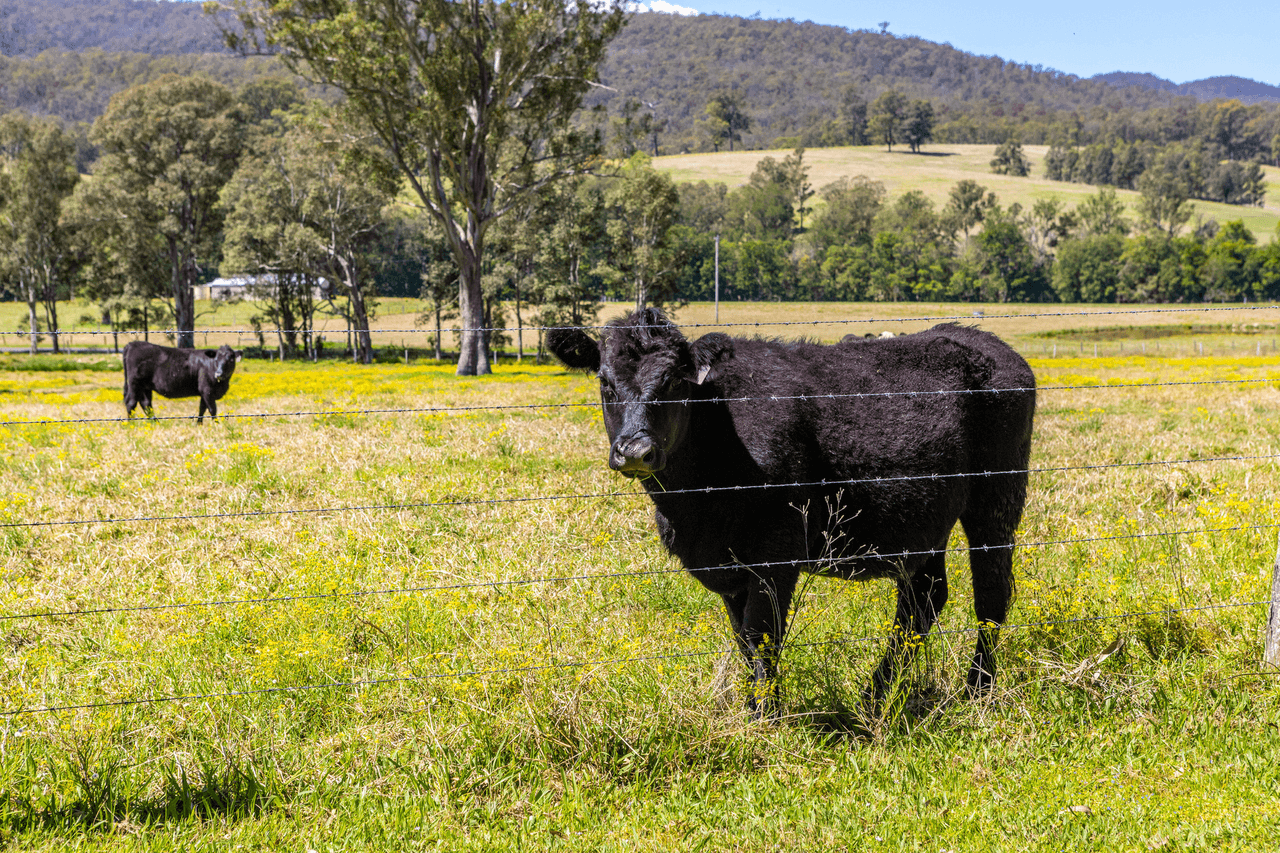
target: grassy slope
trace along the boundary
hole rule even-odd
[[[0,707],[410,676],[410,682],[0,718],[0,845],[21,850],[361,849],[736,850],[1260,850],[1280,845],[1280,693],[1256,668],[1263,607],[1180,613],[1164,609],[1264,598],[1273,530],[1019,549],[1019,594],[1003,644],[1004,682],[992,702],[966,702],[958,695],[971,639],[963,633],[935,635],[899,706],[859,722],[859,692],[882,642],[842,644],[841,637],[880,634],[892,607],[887,585],[815,582],[801,599],[784,678],[787,719],[759,726],[715,698],[714,662],[727,640],[719,606],[660,552],[645,501],[606,468],[598,413],[581,409],[229,419],[201,428],[185,421],[0,427],[0,521],[307,508],[583,492],[618,496],[546,503],[0,530],[0,611],[7,614],[109,605],[259,598],[644,570],[667,574],[7,622],[4,628]],[[1033,467],[1280,453],[1276,382],[1114,391],[1107,383],[1280,377],[1279,357],[1129,356],[1032,359],[1041,387]],[[1275,465],[1260,461],[1045,473],[1034,478],[1022,542],[1274,523],[1278,481]],[[221,408],[224,412],[592,402],[592,381],[550,368],[504,368],[489,380],[456,379],[447,367],[243,363]],[[118,372],[30,370],[13,358],[0,375],[0,420],[119,416]],[[690,657],[455,679],[422,675],[670,654]],[[958,556],[943,632],[973,625],[964,558]],[[1044,341],[1043,319],[998,322],[1013,340]],[[725,306],[736,323],[778,319],[759,306]],[[159,415],[190,415],[193,401],[160,401]],[[1130,611],[1156,614],[1113,621],[1065,621]],[[1100,659],[1117,636],[1124,648]]]
[[[887,152],[880,146],[809,149],[804,153],[811,184],[818,189],[842,176],[864,175],[884,183],[891,197],[918,188],[940,206],[945,203],[949,189],[960,180],[973,178],[996,193],[1002,205],[1017,202],[1028,208],[1038,198],[1055,198],[1072,207],[1098,190],[1093,186],[1052,181],[1043,178],[1043,160],[1048,146],[1024,146],[1024,151],[1033,163],[1032,176],[1021,178],[991,174],[989,163],[995,148],[991,145],[928,145],[923,155],[914,155],[905,149]],[[762,156],[782,158],[788,151],[748,151],[678,155],[656,158],[653,164],[679,181],[719,181],[734,186],[745,182]],[[1197,214],[1220,221],[1242,219],[1262,243],[1273,237],[1280,220],[1280,169],[1266,167],[1269,188],[1264,208],[1250,208],[1199,201],[1194,203]],[[1119,196],[1132,208],[1138,193],[1121,189]]]

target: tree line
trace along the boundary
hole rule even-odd
[[[667,294],[673,300],[711,300],[716,288],[714,234],[721,236],[718,248],[719,292],[721,299],[1030,302],[1183,302],[1280,299],[1280,235],[1261,246],[1242,222],[1194,221],[1186,196],[1169,198],[1160,184],[1146,187],[1131,211],[1107,187],[1071,210],[1055,200],[1039,200],[1028,209],[1016,203],[1007,206],[975,180],[962,180],[950,189],[946,203],[939,207],[918,190],[890,199],[882,183],[860,176],[845,177],[818,190],[814,206],[800,149],[780,162],[766,156],[745,186],[731,190],[721,184],[680,184],[681,208],[672,225],[670,251],[686,260]]]

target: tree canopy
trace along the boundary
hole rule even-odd
[[[600,155],[601,134],[573,128],[570,123],[595,79],[606,46],[625,21],[621,0],[600,5],[582,0],[567,5],[561,0],[465,0],[389,0],[378,5],[346,0],[235,0],[225,6],[235,11],[246,35],[227,32],[229,42],[240,47],[262,43],[273,48],[292,70],[340,89],[346,96],[347,107],[382,141],[421,204],[440,225],[457,261],[463,340],[457,371],[460,375],[490,372],[485,346],[482,283],[485,238],[491,225],[530,193],[554,180],[580,172]]]

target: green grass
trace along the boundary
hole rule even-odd
[[[817,189],[841,177],[861,175],[883,182],[891,198],[910,190],[919,190],[940,206],[946,203],[949,190],[961,179],[974,179],[995,193],[1003,206],[1016,202],[1028,209],[1038,198],[1059,199],[1070,209],[1098,191],[1097,186],[1045,180],[1043,162],[1048,146],[1024,146],[1024,151],[1033,164],[1030,177],[1015,177],[992,174],[989,165],[995,145],[928,145],[920,156],[903,149],[888,152],[881,146],[806,149],[805,158],[811,184]],[[761,158],[769,155],[779,160],[787,151],[737,151],[665,156],[654,159],[654,167],[669,173],[677,181],[718,181],[734,186],[745,183]],[[1219,222],[1240,219],[1264,243],[1274,238],[1280,219],[1280,169],[1265,166],[1268,188],[1264,207],[1247,207],[1200,201],[1192,203],[1196,213]],[[1132,215],[1138,196],[1136,191],[1118,190],[1118,195]]]
[[[604,465],[606,447],[592,381],[551,367],[502,366],[488,379],[455,378],[448,366],[244,363],[219,407],[225,415],[324,410],[347,414],[144,423],[39,423],[0,427],[0,523],[116,518],[89,526],[0,527],[0,615],[112,607],[96,615],[1,620],[0,710],[172,696],[181,701],[0,717],[0,847],[17,850],[993,850],[1266,850],[1280,843],[1280,691],[1258,664],[1265,607],[1187,609],[1266,598],[1275,539],[1273,528],[1024,547],[1015,557],[1019,595],[1002,639],[1000,688],[989,700],[967,701],[962,689],[973,624],[966,560],[952,559],[952,598],[923,658],[881,713],[867,714],[860,697],[882,641],[893,605],[887,585],[813,581],[801,596],[783,666],[783,719],[759,724],[743,714],[736,679],[716,674],[729,640],[719,604],[661,551],[647,500]],[[1095,323],[1035,318],[990,322],[1029,354],[1040,385],[1033,468],[1280,453],[1280,357],[1224,350],[1258,337],[1215,324],[1219,355],[1046,355],[1043,347],[1094,331]],[[1024,543],[1273,524],[1279,507],[1275,463],[1257,460],[1035,474],[1021,536]],[[0,389],[0,421],[119,417],[119,376],[99,371],[30,370],[8,358]],[[558,408],[360,415],[352,409],[582,403]],[[434,507],[421,504],[582,493],[587,499]],[[1268,382],[1116,390],[1114,383],[1252,379]],[[738,305],[739,318],[789,318],[788,306]],[[158,415],[194,415],[194,400],[158,400]],[[325,512],[213,519],[190,516],[285,509]],[[121,612],[118,607],[218,601],[216,606]],[[1102,342],[1140,344],[1141,332]],[[947,306],[895,306],[927,314]]]

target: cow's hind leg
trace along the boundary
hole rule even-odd
[[[123,390],[123,400],[126,411],[126,417],[132,420],[134,408],[138,405],[138,400],[131,387],[128,381],[126,381]]]
[[[138,395],[138,398],[142,409],[148,418],[155,418],[152,402],[152,390],[149,388],[142,388]]]
[[[1011,537],[1004,542],[982,542],[970,538],[970,562],[972,568],[975,612],[978,622],[978,635],[967,685],[971,695],[986,693],[994,686],[996,675],[995,649],[997,645],[999,626],[1005,621],[1013,593],[1012,555],[1013,550]]]
[[[911,665],[917,655],[923,639],[937,619],[947,600],[948,590],[944,551],[939,551],[928,558],[924,565],[909,578],[901,578],[898,583],[897,607],[894,627],[889,642],[889,647],[873,675],[874,698],[878,703],[883,698],[900,671]]]
[[[962,516],[961,521],[968,540],[973,583],[975,614],[978,621],[978,636],[967,683],[971,696],[989,692],[995,683],[996,675],[995,651],[999,626],[1005,621],[1014,591],[1013,562],[1014,531],[1020,519],[1026,479],[1025,474],[1010,492],[985,505],[991,507],[986,512]]]
[[[734,634],[735,642],[749,667],[748,706],[757,717],[773,716],[777,709],[777,667],[789,608],[798,574],[789,572],[780,576],[749,576],[746,585],[735,593],[722,595]]]

